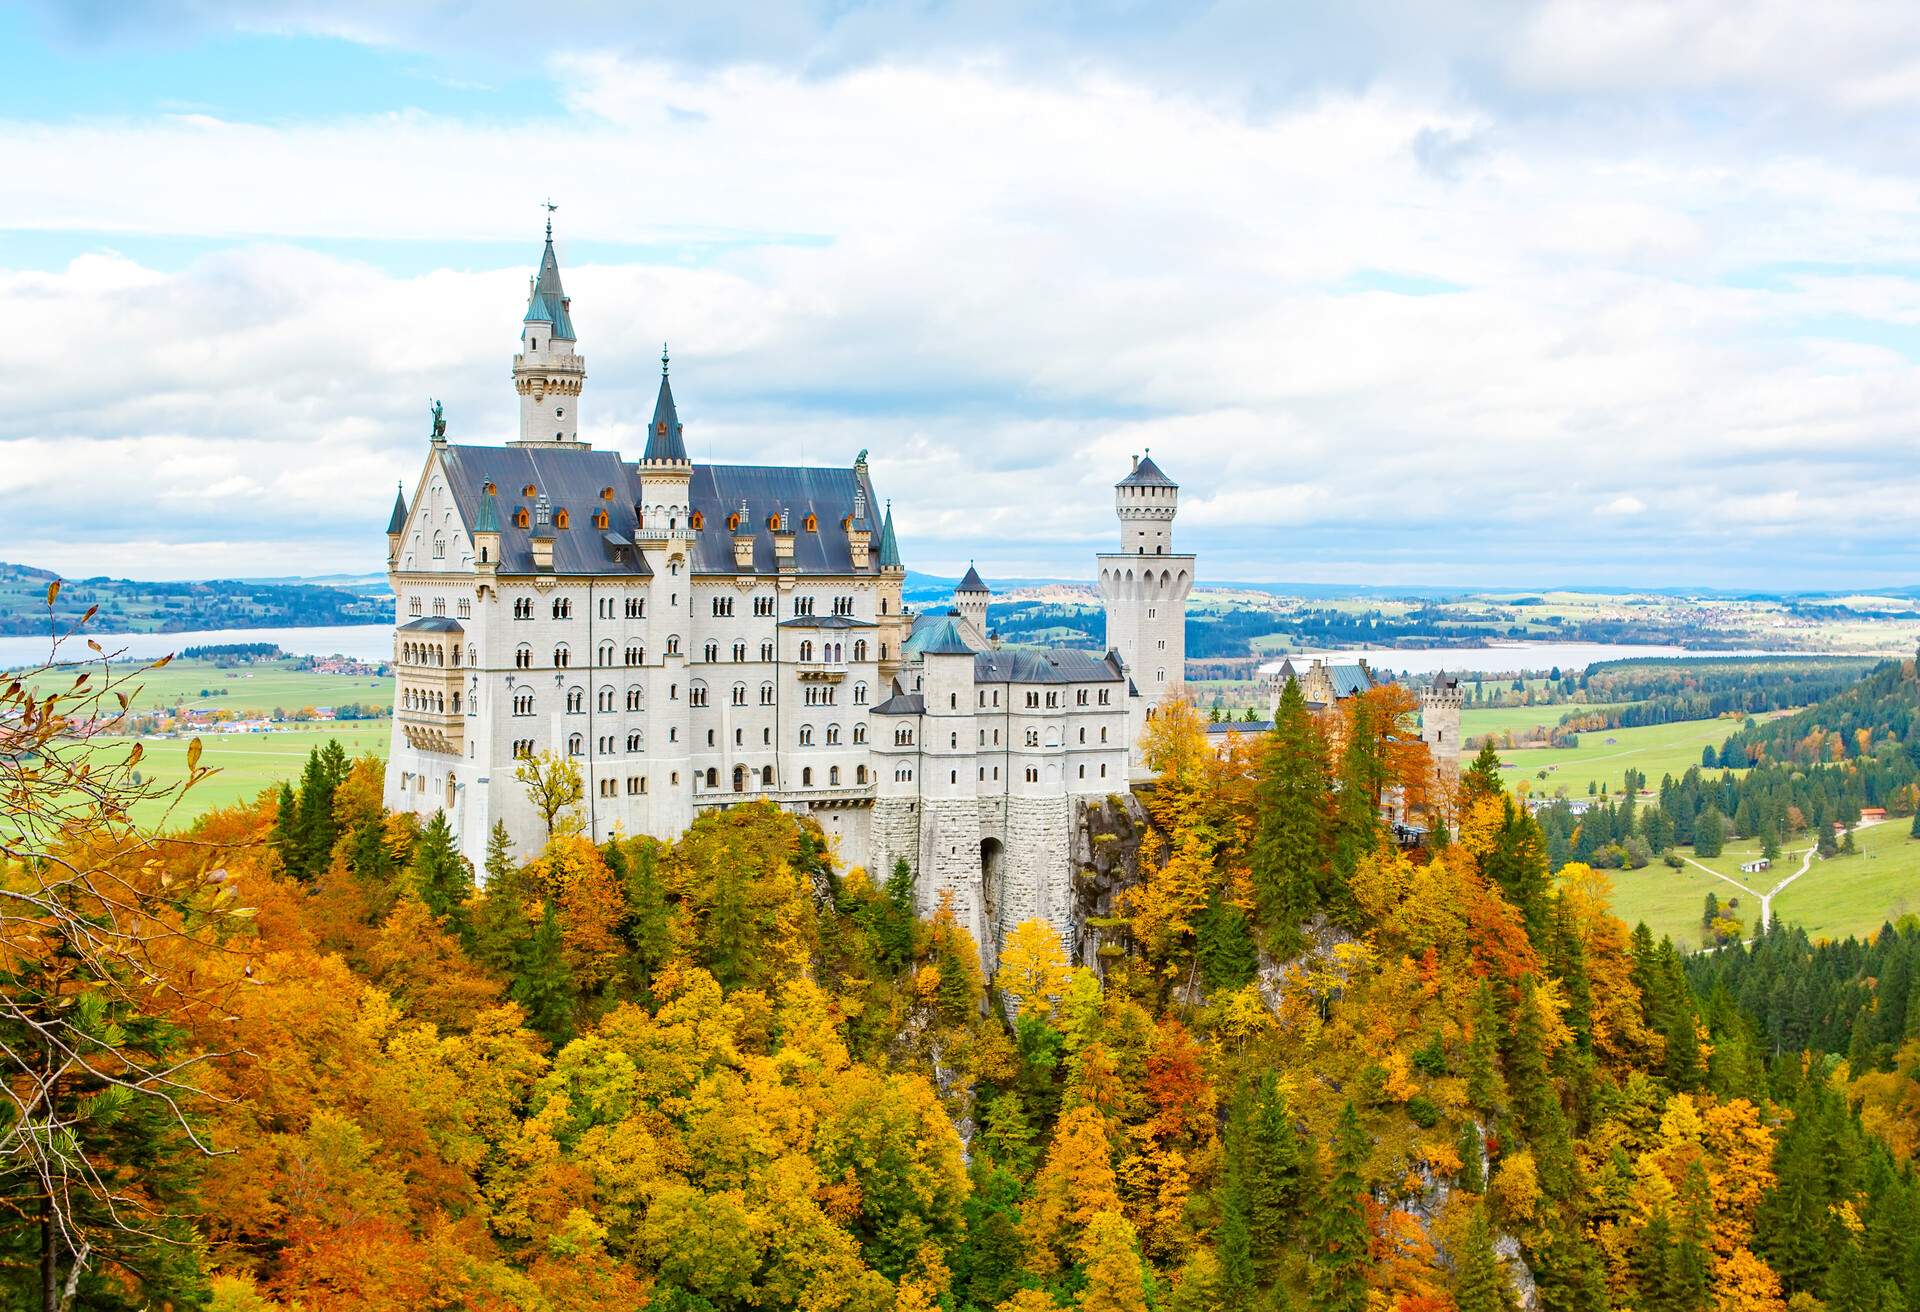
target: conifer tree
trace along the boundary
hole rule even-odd
[[[713,896],[703,936],[706,965],[725,990],[740,987],[749,976],[754,948],[753,934],[740,871],[729,862],[716,874]]]
[[[1303,943],[1299,927],[1321,905],[1330,889],[1325,852],[1329,818],[1329,789],[1325,742],[1308,709],[1298,683],[1289,678],[1261,758],[1256,786],[1257,827],[1251,847],[1250,861],[1260,923],[1276,955],[1292,955]]]
[[[297,797],[291,785],[283,781],[278,789],[275,819],[269,839],[270,846],[280,859],[282,871],[293,879],[305,879],[305,874],[299,863],[302,855],[297,836]]]
[[[1716,807],[1710,806],[1695,819],[1694,839],[1695,855],[1702,858],[1716,857],[1722,854],[1725,837],[1725,821],[1720,811]]]
[[[1569,1132],[1557,1089],[1548,1071],[1545,1024],[1535,983],[1530,976],[1521,981],[1521,999],[1507,1055],[1506,1069],[1514,1106],[1523,1129],[1534,1150],[1541,1186],[1552,1197],[1564,1197],[1571,1185],[1572,1152]]]
[[[1352,1099],[1343,1106],[1333,1140],[1334,1172],[1322,1201],[1312,1267],[1311,1296],[1312,1312],[1364,1312],[1367,1306],[1370,1268],[1370,1235],[1365,1204],[1366,1187],[1363,1172],[1369,1146]]]
[[[1910,837],[1920,839],[1920,808],[1917,808],[1910,829]]]
[[[1478,1123],[1470,1117],[1462,1123],[1457,1149],[1463,1165],[1457,1179],[1457,1186],[1462,1190],[1473,1193],[1484,1193],[1486,1186],[1484,1167],[1485,1146],[1483,1137]]]
[[[1475,1206],[1455,1257],[1453,1288],[1454,1300],[1459,1312],[1513,1312],[1515,1305],[1508,1279],[1494,1250],[1492,1232],[1484,1204]]]
[[[1490,1116],[1499,1110],[1503,1102],[1500,1078],[1496,1064],[1501,1028],[1491,981],[1483,979],[1475,993],[1464,1068],[1468,1101],[1482,1113]]]
[[[302,774],[293,838],[299,856],[296,877],[308,880],[317,878],[326,871],[338,833],[338,824],[334,814],[334,795],[348,774],[349,763],[338,741],[330,739],[326,745],[312,750]]]
[[[1221,1219],[1215,1234],[1215,1254],[1221,1270],[1221,1290],[1225,1306],[1248,1307],[1252,1305],[1256,1280],[1248,1218],[1248,1206],[1243,1170],[1229,1168],[1222,1191]]]
[[[636,981],[643,994],[649,989],[655,972],[666,962],[671,946],[671,926],[668,906],[657,872],[657,855],[650,846],[633,854],[631,860],[623,859],[623,889],[627,906],[627,916],[623,926],[623,935],[632,953]]]
[[[537,929],[521,948],[517,970],[509,994],[527,1013],[529,1027],[539,1033],[557,1048],[565,1044],[571,1036],[573,1013],[573,990],[571,976],[563,956],[561,927],[554,904],[549,900],[544,903],[542,918]]]
[[[1461,783],[1464,794],[1469,801],[1500,794],[1505,789],[1500,774],[1499,755],[1489,738],[1483,744],[1472,765],[1462,774]]]
[[[533,926],[528,917],[529,888],[527,878],[512,858],[510,839],[503,823],[497,821],[489,834],[485,871],[484,895],[470,913],[471,950],[476,959],[502,975],[511,976],[516,973],[524,944],[531,936]]]
[[[1295,1131],[1290,1110],[1275,1074],[1270,1071],[1262,1074],[1250,1089],[1240,1142],[1240,1163],[1252,1254],[1257,1267],[1269,1278],[1296,1232],[1296,1220],[1305,1214],[1312,1191],[1310,1153]]]
[[[1210,991],[1230,991],[1243,987],[1253,979],[1257,969],[1258,959],[1250,925],[1241,910],[1225,897],[1222,889],[1216,888],[1211,895],[1201,923],[1196,952],[1203,976]]]
[[[375,814],[363,820],[352,831],[347,856],[348,866],[355,877],[370,888],[385,893],[390,889],[395,869],[394,857],[387,844],[384,820]]]
[[[1712,1201],[1704,1166],[1696,1160],[1690,1164],[1681,1189],[1681,1212],[1668,1255],[1668,1284],[1676,1301],[1676,1308],[1689,1312],[1706,1312],[1711,1285],[1710,1255]]]
[[[1548,870],[1544,841],[1538,825],[1525,809],[1516,807],[1511,796],[1503,798],[1502,820],[1492,849],[1482,861],[1482,871],[1499,886],[1508,900],[1521,912],[1529,937],[1536,946],[1546,946],[1548,925]]]
[[[1674,1280],[1675,1269],[1671,1254],[1672,1222],[1665,1205],[1659,1204],[1641,1230],[1628,1254],[1628,1267],[1636,1296],[1632,1304],[1637,1312],[1682,1312],[1684,1302]]]
[[[444,811],[437,811],[422,832],[413,854],[412,871],[414,886],[422,901],[435,916],[445,920],[452,929],[464,939],[470,934],[465,905],[474,888],[471,864],[458,850]]]
[[[1381,837],[1379,802],[1387,771],[1379,755],[1371,710],[1364,699],[1356,699],[1340,764],[1339,785],[1335,792],[1332,849],[1336,918],[1350,924],[1351,898],[1346,885],[1362,860],[1378,851]]]

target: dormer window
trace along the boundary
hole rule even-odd
[[[740,516],[736,513],[729,515],[727,523],[730,532],[738,532],[740,525]]]
[[[702,512],[698,511],[694,511],[690,517],[690,526],[692,530],[697,532],[702,530],[704,526],[704,517]]]
[[[564,530],[568,528],[570,523],[568,511],[563,508],[556,511],[553,518],[555,528]]]
[[[515,511],[514,521],[517,527],[524,529],[530,527],[531,518],[529,512],[523,507]]]
[[[530,498],[537,495],[537,489],[534,484],[530,483],[523,488],[523,495]]]
[[[810,513],[807,516],[804,522],[805,531],[809,533],[816,533],[818,530],[818,522],[816,516]]]
[[[610,518],[608,514],[605,510],[597,511],[594,517],[594,521],[595,527],[604,530],[609,528],[610,524]]]
[[[610,502],[614,499],[615,489],[610,486],[601,489],[601,496],[602,500]]]

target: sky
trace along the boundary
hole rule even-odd
[[[296,0],[71,0],[0,9],[0,366],[0,557],[68,573],[163,578],[378,572],[395,484],[419,477],[436,397],[455,441],[501,442],[517,424],[509,372],[547,200],[589,380],[578,408],[584,440],[638,455],[668,341],[679,410],[696,461],[849,464],[865,448],[915,570],[1078,578],[1117,537],[1111,487],[1145,449],[1182,486],[1175,545],[1198,553],[1201,580],[1486,587],[1607,586],[1850,589],[1920,583],[1920,15],[1910,3],[1354,0],[1343,3],[824,3],[307,3]]]

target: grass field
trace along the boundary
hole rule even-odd
[[[1656,940],[1668,935],[1682,951],[1696,950],[1701,944],[1702,916],[1706,894],[1713,891],[1724,903],[1729,896],[1740,897],[1738,890],[1691,867],[1674,870],[1657,861],[1639,870],[1614,870],[1606,872],[1614,881],[1613,913],[1630,926],[1645,921]],[[1757,900],[1741,897],[1741,912],[1749,924],[1758,914]]]
[[[305,707],[355,704],[391,706],[392,679],[317,673],[295,669],[291,660],[222,668],[211,662],[180,660],[129,679],[122,689],[128,693],[134,710],[174,708],[270,712],[279,707],[290,712]],[[71,684],[71,677],[38,679],[35,685],[44,691],[61,691]],[[125,667],[129,677],[140,667],[136,664]]]
[[[1627,703],[1569,704],[1474,708],[1463,710],[1461,717],[1461,732],[1463,739],[1471,739],[1493,733],[1522,733],[1536,728],[1556,726],[1568,713],[1616,710]],[[1604,731],[1603,735],[1616,734],[1620,731]]]
[[[350,757],[371,754],[385,758],[391,726],[387,720],[290,727],[283,732],[255,735],[207,735],[202,738],[201,764],[217,771],[189,791],[170,814],[173,824],[182,825],[204,812],[253,798],[263,789],[297,778],[311,750],[337,738]],[[142,739],[144,753],[140,769],[146,779],[162,783],[177,782],[184,774],[188,739]],[[153,804],[136,809],[136,818],[150,821],[158,818],[163,808]]]
[[[1809,871],[1774,900],[1773,913],[1781,921],[1802,926],[1812,937],[1838,938],[1872,933],[1883,924],[1910,913],[1920,913],[1920,841],[1909,837],[1910,821],[1894,818],[1885,823],[1856,831],[1857,855],[1816,862]]]
[[[1655,788],[1664,774],[1680,775],[1690,766],[1699,766],[1704,746],[1719,746],[1738,726],[1736,720],[1716,719],[1583,733],[1576,749],[1545,748],[1502,751],[1503,777],[1510,787],[1525,781],[1535,796],[1551,796],[1563,788],[1569,796],[1585,796],[1589,782],[1598,782],[1617,792],[1628,767],[1642,771]],[[1549,772],[1545,780],[1535,777],[1541,769]]]

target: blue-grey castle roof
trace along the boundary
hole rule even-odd
[[[570,301],[563,289],[551,235],[549,230],[540,265],[534,281],[524,322],[549,324],[551,337],[567,341],[577,341],[570,317]]]
[[[984,582],[971,562],[968,571],[956,589],[956,593],[989,593],[990,589]]]
[[[963,634],[961,621],[956,616],[948,615],[934,618],[931,622],[918,625],[902,645],[903,655],[975,655],[975,649]]]
[[[1148,455],[1141,458],[1127,477],[1122,479],[1116,486],[1155,486],[1178,487],[1176,483],[1165,475]]]
[[[897,541],[889,502],[886,508],[879,545],[876,553],[879,566],[884,569],[903,569],[904,567]]]
[[[1116,653],[1108,652],[1104,656],[1081,650],[1061,648],[1040,651],[1018,650],[997,650],[976,653],[974,678],[976,683],[1064,683],[1119,682],[1125,679],[1123,667]]]
[[[640,469],[614,453],[569,443],[496,447],[449,444],[442,452],[444,467],[463,522],[481,532],[490,483],[497,501],[494,520],[500,534],[498,569],[507,574],[536,572],[531,549],[537,498],[545,496],[551,512],[544,534],[554,541],[553,574],[645,576],[651,572],[632,543],[640,522],[636,507],[641,498]],[[784,511],[794,542],[793,567],[801,575],[877,574],[885,558],[855,567],[848,525],[859,493],[871,504],[873,492],[862,470],[839,468],[693,464],[689,482],[690,509],[700,517],[690,564],[695,575],[778,574],[780,568],[768,519]],[[728,519],[745,505],[739,533],[753,538],[751,565],[738,568]],[[604,529],[595,521],[604,512]]]
[[[684,463],[688,460],[682,429],[664,365],[653,418],[649,426],[649,437],[642,459],[649,462],[664,461]]]
[[[403,490],[397,487],[396,498],[390,517],[389,525],[387,530],[388,534],[399,534],[405,531],[407,519],[407,508],[404,498]]]

